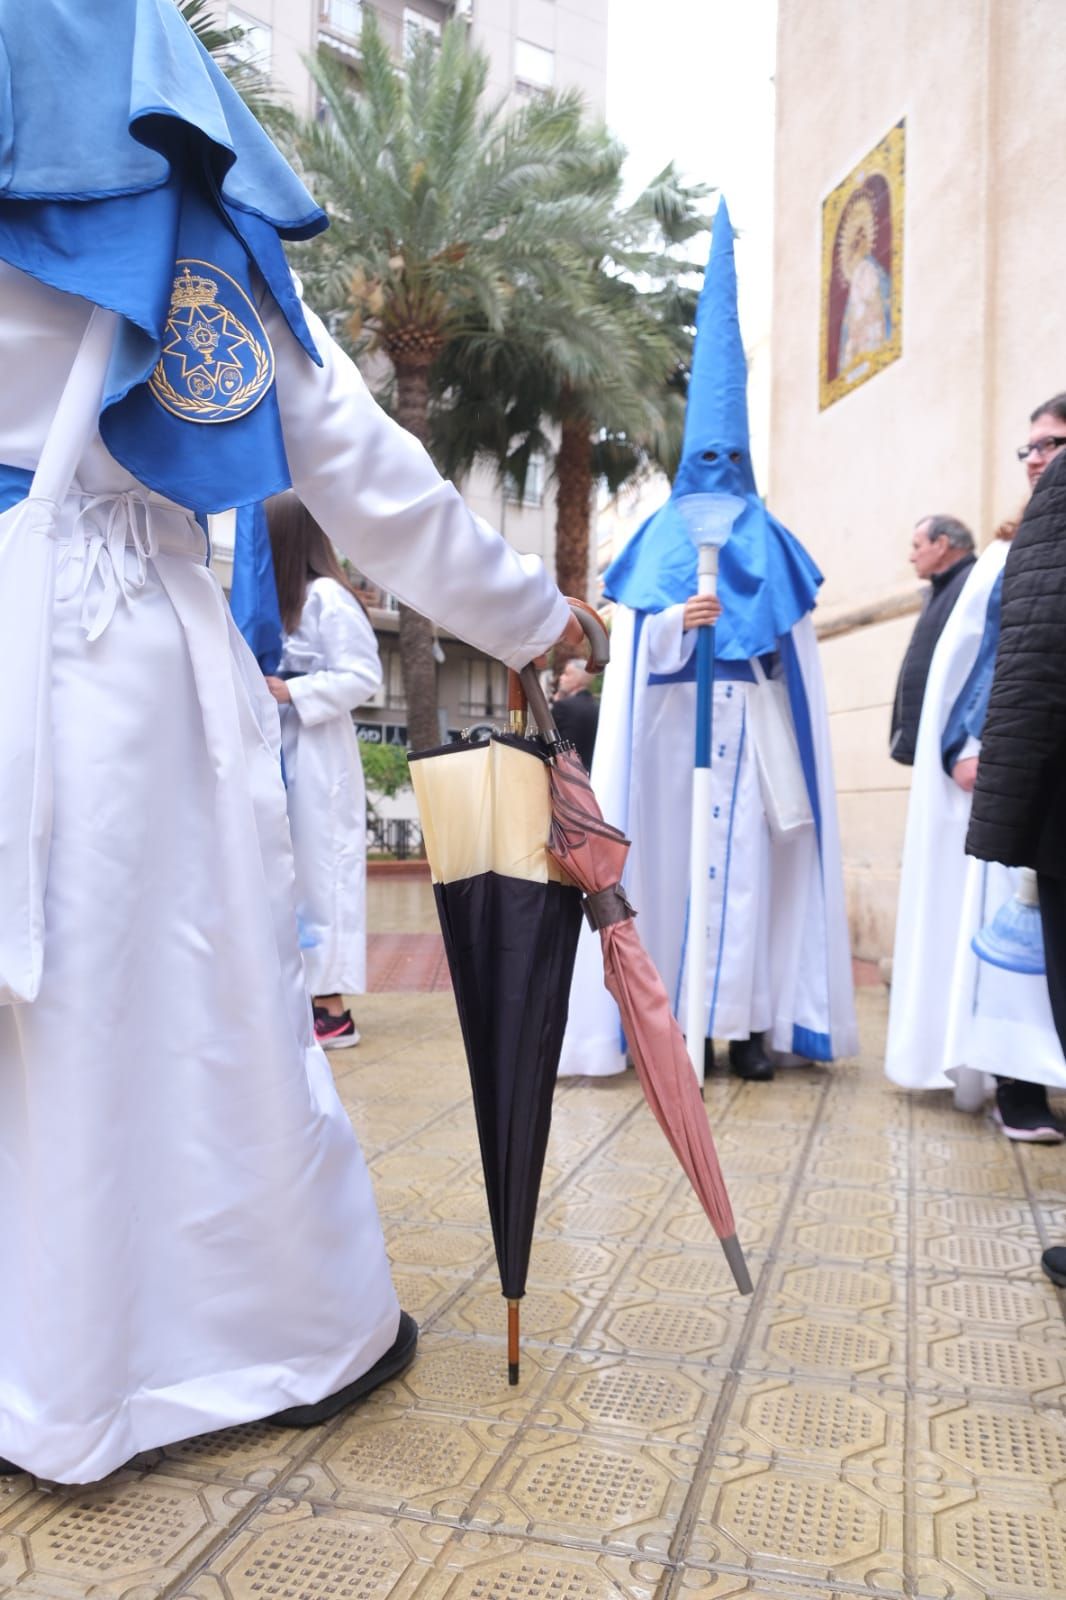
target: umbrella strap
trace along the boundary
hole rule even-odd
[[[582,903],[582,909],[591,928],[595,931],[636,916],[636,912],[629,901],[621,884],[617,883],[608,887],[585,896]]]

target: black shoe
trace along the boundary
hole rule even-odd
[[[1013,1141],[1052,1144],[1061,1144],[1066,1136],[1049,1106],[1046,1088],[1040,1084],[1002,1078],[997,1080],[994,1117],[1004,1134]]]
[[[763,1033],[753,1033],[747,1040],[730,1040],[729,1045],[729,1059],[731,1071],[746,1081],[766,1082],[774,1078],[774,1065],[763,1047]]]
[[[1045,1250],[1041,1258],[1041,1264],[1044,1271],[1051,1281],[1059,1287],[1066,1288],[1066,1246],[1055,1246]]]
[[[0,1457],[0,1477],[12,1476],[21,1474],[23,1469],[13,1463],[5,1458]]]
[[[311,1427],[331,1419],[348,1406],[365,1397],[388,1380],[398,1375],[408,1367],[415,1356],[418,1339],[418,1325],[410,1315],[401,1310],[398,1334],[392,1346],[370,1369],[351,1383],[316,1403],[290,1407],[263,1420],[285,1427],[302,1428]]]

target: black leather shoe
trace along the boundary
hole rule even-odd
[[[12,1476],[19,1474],[24,1470],[5,1458],[0,1457],[0,1477]]]
[[[1041,1260],[1041,1264],[1045,1273],[1054,1284],[1060,1287],[1066,1288],[1066,1246],[1054,1246],[1044,1251]]]
[[[298,1428],[312,1427],[331,1419],[348,1406],[370,1394],[375,1389],[407,1368],[415,1356],[418,1339],[418,1325],[410,1315],[401,1311],[397,1337],[390,1349],[366,1372],[351,1383],[316,1403],[290,1407],[263,1420],[280,1426]]]
[[[745,1040],[730,1040],[729,1045],[729,1059],[731,1071],[746,1081],[762,1082],[772,1080],[774,1076],[774,1066],[763,1046],[763,1034],[755,1033]]]

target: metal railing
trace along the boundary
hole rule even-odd
[[[425,856],[420,825],[417,820],[398,818],[382,818],[369,813],[367,820],[367,851],[370,856],[388,856],[397,860],[419,859]]]

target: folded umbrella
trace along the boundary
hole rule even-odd
[[[618,1005],[628,1046],[645,1098],[689,1179],[719,1239],[740,1293],[752,1293],[752,1282],[737,1236],[731,1205],[686,1044],[658,972],[641,943],[633,923],[635,913],[620,883],[630,844],[622,832],[605,821],[580,758],[562,743],[536,676],[528,667],[522,675],[523,688],[551,755],[548,766],[552,819],[547,851],[585,895],[584,908],[590,924],[600,932],[606,987]]]
[[[468,1063],[492,1229],[503,1294],[508,1300],[509,1380],[518,1382],[519,1301],[524,1291],[581,916],[579,890],[566,879],[546,850],[551,820],[545,754],[536,741],[495,734],[487,741],[454,743],[439,750],[410,754],[411,773]]]

